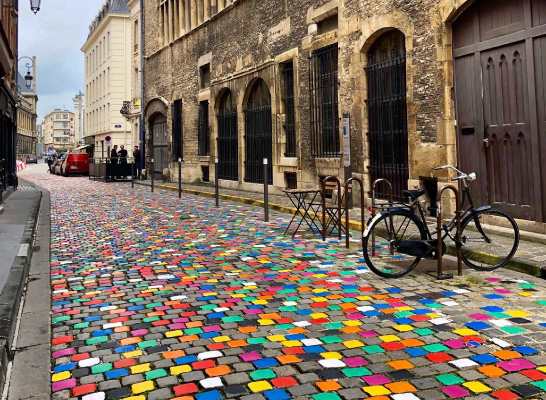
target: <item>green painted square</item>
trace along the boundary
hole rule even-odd
[[[270,369],[265,369],[263,370],[258,370],[250,372],[250,376],[254,381],[265,379],[271,379],[276,377],[276,375],[274,371]]]
[[[206,305],[202,305],[201,308],[203,310],[212,310],[219,307],[217,306],[219,305],[213,304],[208,304]]]
[[[500,328],[501,330],[510,334],[515,334],[527,332],[525,329],[518,327],[513,326],[510,326],[506,327],[502,327]]]
[[[203,333],[203,330],[200,328],[187,328],[189,329],[185,329],[184,331],[186,335],[194,335]]]
[[[65,321],[70,320],[71,317],[69,316],[59,316],[61,317],[53,318],[52,321],[53,323]]]
[[[237,316],[233,316],[223,317],[222,320],[225,323],[235,322],[239,322],[244,320],[243,317],[239,316],[235,315]]]
[[[279,307],[278,310],[282,312],[294,312],[298,311],[298,308],[294,306],[288,306],[284,307]]]
[[[404,318],[415,315],[414,314],[414,313],[410,311],[402,311],[404,312],[399,312],[395,313],[395,316],[398,318]]]
[[[158,302],[159,303],[154,303],[148,304],[147,303],[146,308],[149,309],[157,307],[163,306],[163,304]]]
[[[465,382],[465,381],[458,377],[454,375],[450,374],[446,374],[442,375],[436,376],[436,380],[437,379],[444,385],[454,385]]]
[[[325,336],[327,337],[322,337],[320,340],[326,344],[337,343],[342,342],[343,340],[337,336]]]
[[[357,367],[355,368],[345,368],[340,371],[346,376],[349,377],[358,377],[372,375],[372,374],[367,368],[363,367]]]
[[[492,313],[486,313],[496,319],[511,318],[511,316],[507,314],[500,312],[496,312]]]
[[[89,326],[89,322],[82,322],[84,323],[79,323],[74,325],[73,328],[76,329],[80,329],[87,328]]]
[[[546,300],[540,300],[535,302],[538,304],[541,305],[546,306]]]
[[[256,297],[246,297],[242,299],[244,300],[242,301],[248,302],[252,302],[258,300]]]
[[[294,325],[290,324],[280,324],[276,326],[276,329],[280,330],[284,330],[293,329],[294,327]]]
[[[154,370],[145,372],[146,380],[151,380],[160,378],[164,377],[168,375],[167,371],[164,369],[158,369]]]
[[[149,347],[153,347],[158,345],[157,341],[155,340],[146,340],[148,341],[143,341],[138,343],[138,348],[141,349],[145,349]]]
[[[444,344],[429,344],[431,345],[426,345],[422,347],[424,350],[430,353],[433,353],[447,351],[450,349],[448,347],[443,345]]]
[[[345,327],[345,325],[341,323],[337,322],[330,322],[323,325],[328,329],[340,329],[344,327]]]
[[[265,343],[268,341],[264,338],[260,337],[256,338],[248,338],[247,341],[250,344],[260,344]]]
[[[91,367],[92,374],[94,374],[103,373],[111,370],[113,365],[111,364],[113,363],[107,363],[105,364],[101,364],[95,365]]]
[[[341,310],[341,307],[338,305],[329,305],[327,308],[332,311],[337,311]]]
[[[341,398],[335,393],[319,393],[321,394],[316,394],[312,396],[312,399],[315,400],[341,400]]]
[[[543,381],[538,381],[530,383],[532,384],[532,385],[537,387],[544,391],[546,391],[546,380],[541,380]]]
[[[385,351],[383,348],[378,345],[373,345],[371,346],[367,346],[362,348],[366,353],[371,354],[384,353]]]
[[[419,335],[420,336],[425,336],[430,335],[435,333],[435,332],[427,328],[422,328],[424,329],[419,329],[412,331],[415,333]]]
[[[437,303],[432,303],[425,305],[430,308],[443,308],[444,306],[444,305]]]
[[[91,345],[105,342],[109,341],[108,336],[102,336],[100,337],[96,337],[87,339],[86,342],[87,345]]]
[[[157,316],[153,316],[155,317],[148,317],[143,319],[143,322],[151,322],[158,321],[161,319]]]
[[[285,298],[287,299],[285,300],[290,301],[297,301],[302,299],[298,296],[289,296]]]

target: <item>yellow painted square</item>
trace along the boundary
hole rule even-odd
[[[536,369],[542,372],[546,372],[546,366],[540,366],[542,367],[537,367]]]
[[[222,342],[226,342],[231,340],[232,339],[228,336],[220,336],[212,339],[217,343]]]
[[[328,299],[324,297],[316,297],[312,298],[312,301],[317,302],[324,302],[328,301]]]
[[[348,349],[355,348],[365,346],[365,344],[358,340],[352,340],[348,341],[344,341],[343,343]]]
[[[524,297],[532,297],[533,295],[532,293],[526,292],[522,292],[518,293],[518,294]]]
[[[280,344],[285,347],[298,347],[302,345],[303,344],[299,341],[292,340],[290,341],[285,341]]]
[[[260,325],[264,326],[267,325],[273,325],[274,323],[274,321],[270,319],[259,319],[258,321]]]
[[[165,333],[165,336],[168,338],[175,337],[183,335],[183,332],[180,330],[176,330],[174,331],[169,331]]]
[[[380,336],[379,339],[381,339],[383,342],[388,343],[402,340],[397,336],[395,335],[383,335],[385,336]]]
[[[244,294],[232,294],[231,297],[234,298],[243,298],[247,296]]]
[[[323,288],[319,288],[311,290],[315,293],[321,293],[328,292],[328,290]]]
[[[142,351],[140,350],[134,350],[129,352],[123,353],[123,356],[126,358],[132,358],[139,357],[142,355]]]
[[[255,381],[257,382],[252,382],[248,384],[248,386],[251,390],[253,392],[259,392],[272,389],[272,388],[271,384],[267,381]]]
[[[520,310],[512,310],[510,311],[505,311],[505,313],[513,317],[522,317],[528,316],[532,315],[528,313]]]
[[[267,337],[268,340],[274,342],[279,342],[286,341],[286,337],[283,335],[272,335]]]
[[[452,332],[458,335],[463,336],[477,335],[478,333],[478,332],[472,329],[470,329],[464,328],[466,329],[461,329],[455,330]]]
[[[369,394],[371,396],[376,396],[387,395],[391,393],[391,391],[385,387],[383,386],[370,386],[368,387],[363,387],[363,390]]]
[[[316,274],[314,275],[313,276],[313,277],[318,278],[324,278],[328,276],[325,274]]]
[[[257,305],[265,305],[269,303],[265,300],[256,300],[251,302],[254,304]]]
[[[323,358],[326,359],[341,359],[343,358],[341,354],[337,352],[327,352],[323,353],[320,353]]]
[[[154,389],[154,381],[146,381],[144,382],[136,383],[131,386],[132,392],[133,394],[137,394],[152,390]]]
[[[397,310],[400,311],[409,311],[414,310],[414,308],[409,306],[404,306],[400,307],[396,307]]]
[[[69,371],[64,371],[53,375],[52,378],[52,382],[56,382],[67,379],[71,377],[71,372]]]
[[[491,391],[491,390],[492,389],[480,382],[474,381],[470,382],[467,382],[462,385],[469,389],[473,392],[476,393],[481,393]]]
[[[369,301],[373,299],[369,296],[359,296],[358,295],[357,300],[362,301]]]
[[[350,320],[348,321],[344,321],[343,324],[350,327],[353,326],[359,326],[363,324],[359,321],[355,320]]]
[[[133,366],[130,367],[132,375],[133,374],[135,374],[149,371],[151,370],[150,365],[150,363],[144,363],[146,364],[141,364]]]
[[[324,313],[315,313],[310,315],[311,319],[328,318],[328,315]]]
[[[190,365],[179,365],[181,366],[176,366],[170,367],[170,374],[173,375],[178,375],[182,373],[190,372],[192,369]]]
[[[396,325],[398,326],[394,326],[393,328],[400,332],[404,332],[411,331],[414,329],[411,325]]]
[[[137,395],[139,396],[135,396],[127,397],[123,400],[146,400],[145,396]]]
[[[428,316],[432,318],[440,318],[440,316],[434,313],[428,313],[430,314],[425,314]]]

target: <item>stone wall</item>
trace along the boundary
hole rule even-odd
[[[176,99],[183,99],[184,170],[183,181],[192,181],[201,177],[201,166],[210,166],[212,181],[217,130],[216,115],[218,96],[226,87],[231,90],[237,103],[239,130],[239,182],[221,181],[222,186],[255,191],[262,190],[260,185],[244,183],[244,107],[249,88],[257,77],[263,78],[269,87],[272,96],[274,190],[285,188],[284,171],[297,173],[299,187],[317,187],[319,176],[332,175],[343,176],[342,160],[338,158],[327,159],[311,157],[308,58],[313,50],[335,43],[339,45],[339,114],[351,113],[351,154],[353,174],[364,179],[367,191],[370,186],[367,170],[369,155],[366,133],[368,129],[365,67],[367,63],[367,52],[379,36],[388,30],[399,29],[405,36],[407,59],[407,103],[409,171],[409,189],[423,187],[420,177],[430,177],[434,166],[450,163],[456,164],[454,117],[452,97],[451,36],[449,22],[466,1],[422,0],[237,0],[216,15],[164,47],[156,0],[145,0],[146,61],[145,68],[145,105],[160,97],[170,104]],[[290,59],[294,60],[298,159],[283,157],[285,140],[282,125],[285,117],[281,96],[280,64]],[[209,118],[211,129],[211,157],[197,157],[197,107],[200,100],[209,100]],[[211,87],[199,90],[199,66],[205,62],[211,62]],[[338,12],[338,29],[320,35],[317,29],[317,23]],[[171,128],[170,115],[167,115],[169,132]],[[447,174],[439,179],[447,181]]]

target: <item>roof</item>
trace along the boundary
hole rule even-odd
[[[110,5],[109,12],[114,13],[129,13],[131,12],[129,8],[126,3],[126,0],[112,0],[111,7]]]

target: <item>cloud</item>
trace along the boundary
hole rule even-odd
[[[36,81],[38,98],[38,121],[40,122],[44,116],[56,108],[64,108],[73,110],[72,98],[80,91],[84,92],[84,55],[80,50],[87,38],[90,24],[94,19],[106,0],[52,0],[42,1],[41,9],[35,16],[30,10],[29,0],[19,0],[20,17],[19,24],[19,57],[28,56],[36,56]],[[28,60],[24,59],[18,62],[20,72],[24,76],[26,72],[25,65]]]

